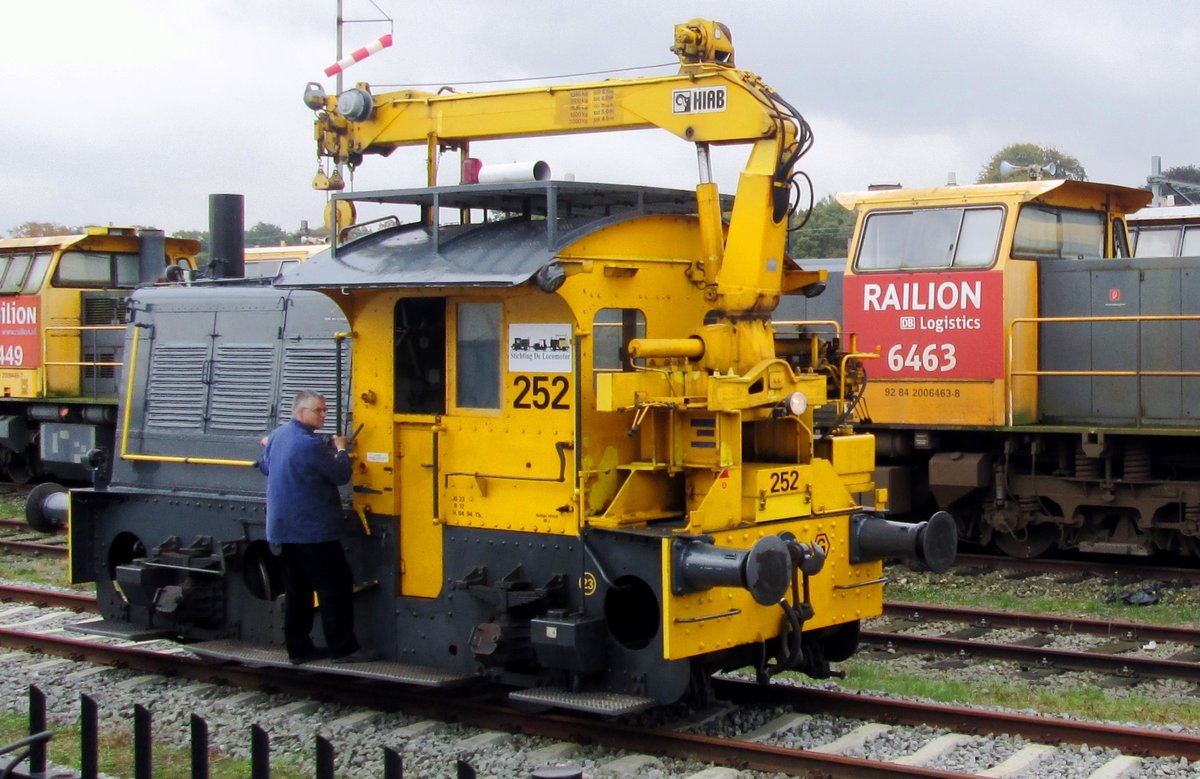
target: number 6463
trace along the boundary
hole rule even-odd
[[[905,368],[921,372],[946,372],[955,368],[957,364],[955,348],[954,344],[930,344],[922,347],[918,344],[896,344],[889,349],[886,356],[888,368],[893,372],[898,372]]]

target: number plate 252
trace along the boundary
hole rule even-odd
[[[518,375],[513,377],[512,384],[516,391],[512,404],[513,409],[570,409],[570,381],[566,375]]]
[[[765,475],[767,479],[767,486],[770,494],[778,494],[796,492],[805,486],[802,482],[800,472],[794,469],[773,471]]]

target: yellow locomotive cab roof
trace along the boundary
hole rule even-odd
[[[85,227],[82,233],[38,237],[0,238],[0,249],[65,249],[95,239],[103,239],[109,237],[121,237],[139,240],[138,229],[130,227]],[[165,236],[165,245],[171,253],[197,255],[201,247],[197,240]]]
[[[36,237],[5,238],[0,240],[0,249],[23,249],[50,247],[65,247],[75,244],[88,238],[87,234],[73,234],[69,235],[63,235]]]
[[[920,204],[926,206],[939,204],[948,205],[978,202],[1030,202],[1052,194],[1058,199],[1100,200],[1112,198],[1116,207],[1124,213],[1134,212],[1146,205],[1151,200],[1151,193],[1145,190],[1109,184],[1061,179],[1050,180],[1022,181],[907,189],[903,188],[837,193],[835,197],[840,204],[851,210],[865,206],[898,208]]]

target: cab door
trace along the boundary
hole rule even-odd
[[[440,422],[446,408],[446,301],[442,298],[402,298],[395,304],[393,328],[394,417],[395,455],[394,487],[402,530],[399,535],[400,571],[400,591],[404,596],[437,597],[442,585],[442,537],[437,500],[437,439]]]

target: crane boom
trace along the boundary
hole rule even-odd
[[[338,96],[325,96],[318,84],[310,84],[304,99],[317,113],[314,130],[319,157],[355,167],[371,154],[387,155],[398,147],[426,145],[429,150],[428,185],[436,185],[436,152],[443,147],[466,151],[470,141],[519,138],[651,128],[660,128],[697,145],[700,173],[696,200],[707,258],[699,282],[712,288],[712,297],[730,311],[763,311],[775,307],[780,291],[812,279],[783,282],[786,227],[793,166],[812,140],[805,120],[756,74],[734,67],[731,37],[724,24],[695,18],[676,27],[674,51],[682,62],[678,74],[479,93],[431,93],[408,89],[374,95],[364,82]],[[708,145],[749,144],[752,148],[740,177],[727,235],[723,230],[717,187],[711,180]],[[340,186],[319,173],[315,188],[328,189]]]

